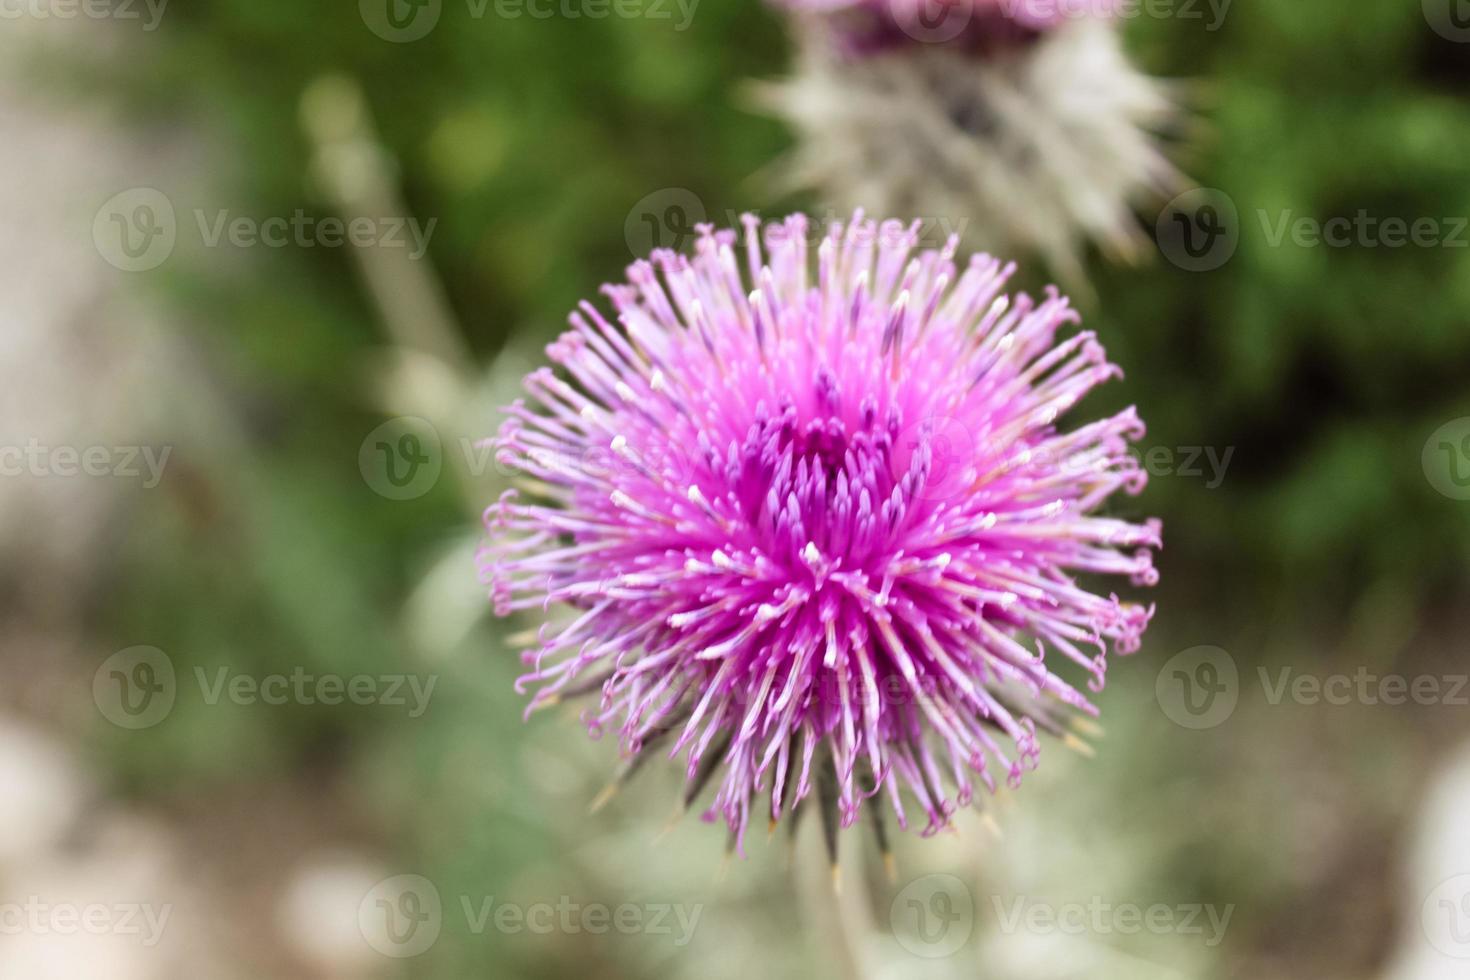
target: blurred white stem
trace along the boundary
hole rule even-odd
[[[848,832],[840,835],[840,887],[834,892],[834,880],[823,843],[819,816],[808,814],[797,840],[793,874],[803,918],[810,927],[813,940],[826,944],[835,968],[832,975],[853,980],[871,980],[873,975],[864,952],[873,934],[866,883],[861,866],[861,835]]]

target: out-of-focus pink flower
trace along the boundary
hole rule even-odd
[[[840,38],[850,53],[864,54],[913,43],[938,43],[991,50],[1020,44],[1074,20],[1111,18],[1121,11],[1122,0],[773,0],[774,5],[798,15],[819,18]]]

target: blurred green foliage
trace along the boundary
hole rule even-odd
[[[1228,7],[1217,31],[1204,4],[1189,6],[1201,19],[1137,17],[1127,27],[1136,56],[1151,73],[1181,79],[1181,93],[1202,125],[1179,155],[1198,184],[1223,190],[1239,210],[1240,249],[1221,270],[1191,274],[1159,259],[1143,270],[1097,268],[1101,303],[1088,317],[1131,377],[1113,396],[1138,402],[1152,429],[1146,446],[1235,448],[1220,492],[1203,493],[1200,480],[1157,478],[1147,503],[1168,518],[1167,571],[1209,570],[1207,580],[1247,584],[1241,603],[1285,595],[1333,606],[1384,577],[1417,589],[1457,581],[1470,531],[1462,509],[1431,491],[1418,466],[1419,448],[1438,424],[1470,411],[1470,248],[1273,246],[1270,231],[1286,216],[1324,221],[1364,210],[1377,217],[1452,219],[1470,212],[1470,107],[1457,91],[1470,77],[1463,47],[1432,32],[1415,6],[1376,1],[1348,12],[1328,1]],[[778,23],[757,3],[700,4],[685,32],[672,20],[496,18],[494,5],[476,19],[464,3],[446,3],[438,28],[414,43],[384,42],[347,11],[328,16],[292,4],[213,0],[171,10],[136,103],[206,125],[232,148],[220,194],[259,214],[331,208],[307,176],[311,157],[298,120],[303,89],[320,76],[345,72],[361,82],[413,213],[439,219],[430,253],[475,353],[489,360],[511,336],[551,337],[575,302],[618,275],[630,257],[623,232],[633,202],[660,188],[690,188],[716,218],[750,208],[775,211],[753,177],[785,148],[781,128],[744,107],[742,83],[783,73],[789,52]],[[313,431],[286,436],[317,462],[336,425],[362,425],[338,367],[382,335],[341,249],[266,255],[267,291],[249,278],[217,272],[181,286],[241,385],[280,402],[312,405]]]

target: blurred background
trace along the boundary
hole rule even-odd
[[[844,889],[833,895],[815,827],[762,840],[722,872],[724,834],[692,817],[666,828],[678,775],[659,766],[593,817],[586,810],[615,764],[616,745],[587,739],[573,709],[521,719],[515,634],[533,623],[493,619],[472,565],[481,511],[506,485],[482,440],[573,306],[653,245],[681,245],[692,222],[823,205],[772,196],[762,175],[790,146],[785,130],[753,109],[750,83],[783,76],[791,55],[781,22],[755,0],[380,3],[320,7],[277,0],[14,0],[0,10],[0,347],[0,978],[789,977],[1445,979],[1470,976],[1470,668],[1465,637],[1470,621],[1470,9],[1461,1],[1156,2],[1123,25],[1132,55],[1150,73],[1178,79],[1201,131],[1177,152],[1201,188],[1141,216],[1159,252],[1139,268],[1110,268],[1095,256],[1085,317],[1129,376],[1088,401],[1090,416],[1135,401],[1151,429],[1140,449],[1153,479],[1142,503],[1166,525],[1156,621],[1138,655],[1113,661],[1095,760],[1048,745],[1040,771],[954,835],[898,841],[898,880],[887,880],[864,831],[843,839]]]

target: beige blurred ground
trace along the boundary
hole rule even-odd
[[[266,976],[336,978],[377,976],[387,964],[363,942],[356,925],[357,903],[382,872],[357,846],[333,840],[332,814],[284,786],[215,800],[220,811],[167,812],[129,802],[87,761],[86,740],[99,721],[91,695],[91,674],[111,650],[79,625],[115,569],[108,556],[110,530],[126,518],[137,483],[110,477],[21,476],[0,478],[0,558],[7,570],[0,599],[0,827],[0,978],[7,980],[209,980]],[[0,187],[0,445],[25,447],[167,445],[191,438],[177,423],[176,395],[191,358],[137,284],[102,260],[91,240],[92,217],[108,196],[168,174],[184,181],[205,157],[201,139],[187,132],[123,132],[108,114],[48,96],[33,67],[48,51],[102,58],[128,58],[128,50],[95,23],[7,19],[0,33],[0,169],[10,176]]]

